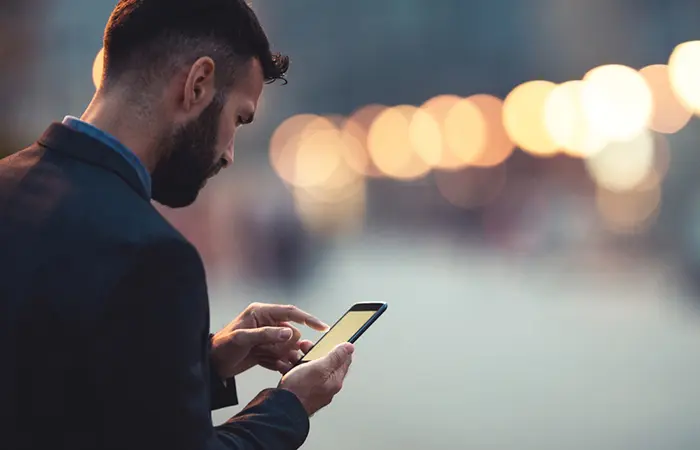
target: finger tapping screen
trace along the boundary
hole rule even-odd
[[[315,345],[302,359],[302,361],[311,361],[322,357],[328,354],[337,345],[347,341],[369,321],[376,311],[349,311],[324,335],[323,335]]]

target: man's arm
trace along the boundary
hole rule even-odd
[[[299,400],[290,392],[276,389],[264,391],[241,413],[220,427],[214,428],[211,421],[208,322],[208,303],[204,270],[196,250],[185,242],[173,240],[152,245],[138,252],[137,261],[125,275],[111,295],[102,326],[93,342],[95,364],[94,388],[103,405],[100,411],[106,448],[161,449],[297,449],[304,441],[308,432],[308,415]]]

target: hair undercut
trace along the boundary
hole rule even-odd
[[[258,59],[262,67],[264,80],[268,83],[280,80],[286,83],[285,75],[289,65],[289,58],[278,53],[271,53],[269,40],[251,7],[242,0],[120,0],[111,15],[106,27],[104,37],[104,69],[102,83],[103,89],[108,89],[122,79],[127,78],[130,85],[139,88],[143,88],[159,80],[168,78],[181,68],[205,56],[211,57],[216,65],[215,74],[217,89],[226,90],[233,85],[237,68],[254,58]]]

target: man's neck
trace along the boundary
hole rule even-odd
[[[141,114],[135,111],[133,105],[126,104],[122,101],[115,100],[113,95],[106,99],[98,93],[93,99],[83,114],[80,119],[111,135],[136,155],[147,170],[152,173],[156,165],[158,157],[153,150],[157,141],[158,132],[149,120],[144,120]]]

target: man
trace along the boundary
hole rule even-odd
[[[290,370],[300,353],[311,347],[292,322],[323,330],[324,323],[295,307],[253,304],[216,336],[209,336],[209,310],[203,265],[195,248],[157,213],[149,199],[171,207],[191,205],[208,178],[233,162],[233,140],[239,127],[252,121],[264,83],[284,77],[289,59],[271,53],[267,39],[252,10],[241,0],[120,0],[109,20],[104,37],[105,67],[102,84],[81,119],[70,118],[50,126],[36,144],[0,162],[0,353],[2,360],[0,391],[0,449],[298,449],[308,435],[309,417],[332,400],[347,373],[353,349],[349,343],[337,347],[328,357]],[[234,376],[256,365],[286,373],[276,388],[263,391],[239,414],[220,427],[212,427],[210,410],[237,403]]]

